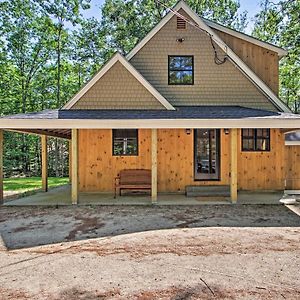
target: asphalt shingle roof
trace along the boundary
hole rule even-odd
[[[300,115],[289,113],[272,112],[264,110],[248,108],[239,106],[183,106],[181,107],[176,107],[176,110],[170,111],[172,110],[45,110],[39,112],[13,115],[2,117],[8,119],[85,119],[161,119],[231,119],[254,118],[258,118],[285,119],[283,118],[292,119],[300,119]]]

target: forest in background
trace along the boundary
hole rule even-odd
[[[154,27],[167,12],[166,8],[174,5],[177,0],[106,0],[99,12],[99,18],[84,18],[82,12],[90,7],[90,0],[0,0],[0,116],[62,107],[71,97],[112,55],[116,50],[126,54]],[[254,18],[254,28],[252,35],[262,40],[267,41],[287,49],[290,53],[280,61],[280,98],[297,114],[300,109],[300,97],[299,93],[300,79],[299,57],[300,53],[300,0],[284,0],[277,3],[267,0],[263,0],[260,5],[260,11]],[[40,140],[39,136],[5,132],[4,155],[4,168],[5,176],[40,176]],[[186,0],[193,10],[203,17],[240,31],[244,31],[249,20],[246,11],[241,11],[238,0]],[[63,177],[68,175],[68,142],[50,137],[48,146],[49,156],[49,176]]]

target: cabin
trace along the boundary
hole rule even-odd
[[[291,156],[298,160],[300,152],[296,150],[287,150],[285,143],[285,134],[300,128],[300,116],[293,113],[278,97],[279,84],[278,69],[280,59],[287,54],[286,50],[200,17],[186,3],[181,1],[125,56],[117,52],[74,97],[60,109],[7,116],[0,119],[0,144],[3,144],[3,130],[14,130],[41,135],[43,148],[43,188],[47,191],[47,136],[54,136],[70,140],[71,199],[73,204],[80,203],[80,193],[115,193],[116,180],[121,180],[124,188],[138,189],[141,184],[150,195],[153,203],[159,202],[159,196],[165,193],[188,195],[216,195],[227,193],[234,204],[238,199],[238,193],[242,191],[284,191],[286,178],[300,178],[300,170],[295,160],[290,167]],[[0,193],[3,200],[2,146],[0,147]],[[140,170],[148,170],[144,175],[145,181],[139,180]]]

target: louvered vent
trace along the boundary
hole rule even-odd
[[[177,29],[186,29],[186,21],[179,17],[177,17]]]

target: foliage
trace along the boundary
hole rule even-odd
[[[88,9],[91,0],[0,0],[0,116],[62,107],[67,101],[111,56],[117,50],[127,54],[165,15],[170,7],[178,0],[106,0],[101,10],[101,19],[83,17],[83,10]],[[281,61],[280,71],[281,77],[281,96],[295,111],[299,111],[299,1],[281,1],[277,4],[264,0],[261,11],[255,18],[255,28],[253,34],[260,38],[288,48],[290,54]],[[6,176],[39,176],[41,172],[40,141],[39,137],[9,132],[5,132],[4,170]],[[247,24],[247,12],[241,12],[238,0],[187,0],[187,4],[200,15],[229,27],[243,31]],[[61,177],[68,175],[68,142],[51,138],[48,145],[49,155],[49,175]]]
[[[255,16],[255,26],[253,31],[253,35],[260,39],[276,44],[288,50],[288,55],[281,60],[280,65],[280,96],[289,106],[294,112],[299,113],[300,107],[300,36],[300,1],[286,0],[288,1],[279,1],[276,5],[273,1],[265,0],[261,2],[262,11]]]
[[[173,6],[178,1],[174,0],[155,1],[153,0],[106,0],[102,10],[102,22],[106,37],[106,42],[109,46],[109,51],[119,51],[124,54],[130,51],[136,43],[144,37],[168,12],[168,8]],[[216,0],[201,1],[190,0],[186,3],[200,15],[227,26],[240,30],[245,30],[247,12],[238,13],[239,2],[232,0]]]

